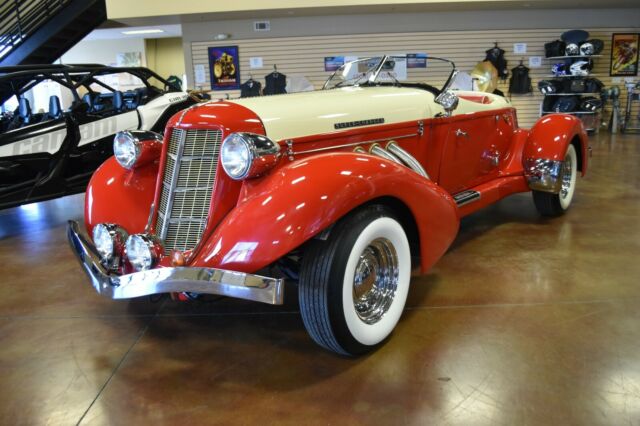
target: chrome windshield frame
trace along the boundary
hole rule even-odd
[[[371,71],[371,74],[366,81],[367,83],[372,85],[376,84],[380,74],[384,67],[385,63],[394,58],[406,58],[406,56],[398,55],[382,55],[378,63],[367,72]],[[347,64],[352,64],[358,62],[363,62],[379,58],[376,56],[351,61],[344,64],[330,75],[324,84],[322,90],[328,90],[337,87],[342,87],[351,86],[356,87],[360,85],[355,83],[349,85],[329,87],[329,84],[339,72],[341,72]],[[457,74],[457,70],[454,62],[448,59],[428,55],[427,60],[436,60],[445,62],[451,65],[452,69],[444,85],[440,90],[443,91],[450,87]],[[355,82],[359,82],[358,78]]]

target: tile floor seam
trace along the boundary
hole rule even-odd
[[[166,302],[166,299],[156,312],[156,315],[152,316],[138,334],[136,338],[124,354],[107,379],[101,387],[95,397],[91,402],[80,418],[76,424],[76,426],[80,425],[86,416],[107,387],[117,372],[124,363],[129,354],[142,338],[150,327],[151,324]]]

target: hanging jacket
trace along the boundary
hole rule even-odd
[[[529,68],[521,64],[511,70],[512,76],[510,80],[509,89],[509,93],[514,94],[525,94],[530,93],[533,91],[531,82],[531,78],[529,76]]]
[[[266,76],[265,79],[266,83],[264,91],[263,90],[264,95],[269,95],[282,94],[286,93],[286,75],[275,71]]]
[[[240,97],[243,98],[248,97],[252,97],[261,96],[261,87],[262,87],[261,83],[250,79],[240,85],[241,93]]]

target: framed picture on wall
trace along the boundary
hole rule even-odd
[[[612,35],[610,76],[634,76],[638,74],[638,51],[640,34],[636,33],[617,33]]]
[[[212,90],[234,90],[240,88],[240,70],[239,63],[238,46],[227,46],[223,47],[208,47],[208,57],[209,61],[211,86]]]

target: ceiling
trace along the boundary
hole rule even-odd
[[[161,25],[221,20],[244,19],[253,19],[302,16],[321,16],[355,14],[401,13],[416,13],[454,11],[493,10],[554,9],[580,9],[584,8],[597,9],[628,8],[639,9],[640,5],[640,0],[489,0],[436,0],[423,2],[376,4],[371,5],[310,7],[304,6],[304,1],[298,2],[299,7],[295,7],[246,10],[233,10],[233,3],[227,3],[223,11],[191,13],[177,13],[162,15],[160,8],[130,13],[121,12],[112,18],[125,25],[142,26]],[[216,8],[212,6],[202,6],[210,10]],[[275,2],[265,1],[265,5],[271,5]],[[123,0],[110,0],[110,3],[118,2]],[[328,1],[324,0],[325,3],[337,3]],[[319,0],[315,4],[323,2]],[[184,7],[188,11],[192,9]],[[149,16],[144,15],[149,12]]]

